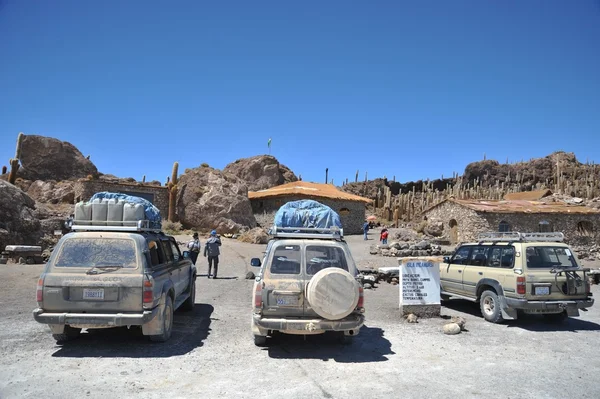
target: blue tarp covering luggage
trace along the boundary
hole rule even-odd
[[[89,201],[90,203],[96,199],[111,199],[122,200],[126,202],[131,203],[141,204],[144,208],[146,219],[150,221],[150,227],[152,228],[161,229],[161,217],[159,209],[155,206],[149,201],[143,198],[120,193],[102,192],[98,192],[91,197]]]
[[[338,214],[329,207],[314,200],[299,200],[284,204],[276,213],[274,221],[275,226],[280,227],[299,227],[328,228],[334,227],[342,228],[341,220]]]

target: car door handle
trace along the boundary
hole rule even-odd
[[[482,272],[478,272],[478,275],[483,275],[483,273]]]
[[[458,273],[462,273],[462,270],[458,270]]]

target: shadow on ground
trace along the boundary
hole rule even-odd
[[[268,340],[268,356],[275,359],[320,359],[324,361],[332,360],[342,363],[359,363],[388,361],[388,355],[396,354],[391,349],[391,342],[384,337],[384,329],[363,326],[358,336],[354,337],[351,344],[343,344],[339,341],[339,337],[336,333],[307,336],[278,334]]]
[[[188,353],[201,346],[210,333],[211,315],[214,310],[213,306],[206,304],[196,304],[193,311],[189,312],[177,311],[174,315],[174,323],[171,337],[166,343],[154,343],[149,341],[148,337],[143,336],[140,328],[123,328],[101,329],[84,331],[78,339],[64,344],[51,356],[56,357],[105,357],[155,358],[178,356]]]
[[[511,328],[521,328],[529,331],[550,332],[571,331],[569,332],[588,331],[600,331],[600,324],[574,317],[569,318],[563,322],[553,322],[546,319],[541,315],[519,313],[517,320],[506,320],[502,325]],[[455,311],[464,313],[483,319],[478,303],[462,300],[455,299],[444,302],[444,307]]]

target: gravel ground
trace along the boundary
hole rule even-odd
[[[600,365],[600,306],[591,307],[590,311],[559,326],[546,324],[538,317],[530,317],[500,325],[484,322],[477,305],[464,301],[454,301],[442,308],[443,318],[422,320],[417,324],[407,324],[398,314],[398,287],[383,283],[377,289],[366,291],[367,323],[351,345],[341,346],[330,336],[278,336],[265,348],[255,348],[250,331],[252,281],[244,279],[251,256],[260,256],[264,246],[240,243],[225,238],[218,280],[206,280],[205,258],[199,258],[196,305],[194,312],[176,312],[173,335],[169,343],[151,344],[135,330],[117,329],[83,333],[80,339],[63,346],[56,345],[47,327],[34,321],[30,312],[35,306],[35,285],[43,265],[0,265],[0,398],[130,397],[143,395],[147,398],[228,397],[296,398],[398,397],[525,398],[599,397],[593,379]],[[359,267],[396,265],[395,259],[368,255],[368,246],[376,241],[363,241],[359,235],[347,238]],[[466,317],[468,331],[456,336],[443,336],[442,327],[451,314]],[[594,285],[593,292],[598,297],[600,289]]]

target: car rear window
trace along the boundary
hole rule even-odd
[[[319,271],[326,268],[335,267],[348,271],[348,267],[344,251],[340,247],[322,246],[306,246],[306,266],[308,275],[314,275]]]
[[[286,245],[277,247],[274,252],[270,270],[271,274],[300,274],[301,256],[300,245]]]
[[[559,247],[541,246],[537,247],[533,246],[534,247],[527,247],[526,251],[527,265],[528,268],[543,268],[566,267],[576,267],[578,266],[570,249],[563,247]]]
[[[133,268],[137,267],[135,244],[134,240],[128,239],[100,238],[71,238],[64,242],[54,263],[55,267],[77,267],[120,266],[126,268]]]

